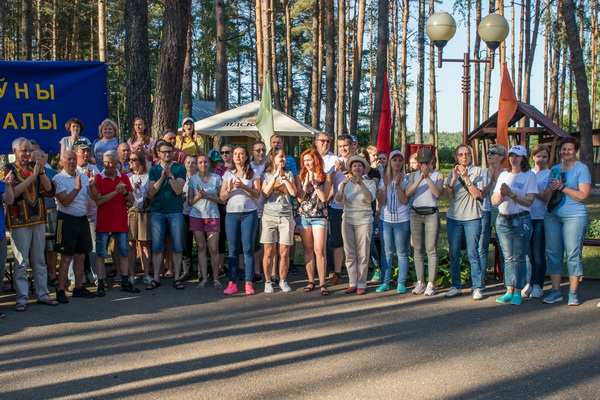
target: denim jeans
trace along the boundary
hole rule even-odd
[[[479,255],[481,267],[484,271],[487,267],[489,248],[491,233],[492,226],[491,225],[491,211],[484,211],[481,221],[481,231],[479,247]]]
[[[587,228],[588,216],[562,217],[547,213],[544,220],[544,226],[546,242],[547,265],[549,274],[562,274],[563,256],[566,252],[566,259],[569,276],[583,276],[582,259],[582,252],[583,242]]]
[[[438,257],[437,252],[440,224],[439,217],[439,213],[427,215],[419,215],[413,209],[410,216],[410,230],[413,238],[414,250],[414,259],[415,269],[417,276],[417,281],[425,282],[424,261],[425,252],[427,252],[428,264],[428,282],[435,283],[438,265]]]
[[[481,219],[476,219],[463,221],[447,218],[447,231],[448,237],[452,287],[457,288],[462,288],[460,269],[460,261],[461,243],[463,235],[465,236],[467,251],[470,265],[472,285],[472,289],[483,289],[483,272],[480,264],[478,251],[479,247],[479,240],[481,233]]]
[[[504,274],[505,282],[505,286],[514,288],[520,290],[525,286],[526,270],[526,257],[532,233],[532,225],[530,215],[528,214],[523,216],[510,219],[499,217],[496,222],[496,228],[498,239],[501,244],[501,249],[504,254],[505,264]]]
[[[181,253],[183,249],[184,218],[182,213],[162,213],[153,211],[151,214],[152,253],[158,253],[163,252],[166,232],[168,228],[170,234],[172,251],[175,253]]]
[[[527,255],[527,266],[526,283],[530,283],[532,285],[536,284],[543,288],[546,272],[545,238],[544,225],[544,220],[532,220],[532,233],[529,248]]]
[[[245,273],[245,282],[252,282],[254,274],[254,243],[256,234],[258,227],[258,215],[256,210],[249,212],[227,213],[225,219],[225,224],[227,233],[229,249],[228,265],[229,269],[230,281],[237,282],[237,272],[239,265],[239,258],[242,253],[244,257]]]
[[[378,225],[376,221],[376,218],[374,216],[373,221],[373,234],[371,235],[370,250],[370,259],[371,263],[374,267],[375,268],[380,268],[380,256],[377,247],[375,243],[375,232],[377,227],[378,229]],[[381,221],[379,221],[379,226],[381,225]],[[379,232],[380,237],[381,236],[381,232]],[[382,246],[382,251],[384,251],[383,247]]]
[[[382,283],[389,284],[391,280],[391,272],[393,263],[394,249],[397,254],[398,260],[398,284],[405,284],[409,265],[408,256],[408,252],[410,236],[410,222],[408,221],[397,223],[392,223],[381,221],[381,242],[385,257],[385,262],[381,262],[382,276]]]

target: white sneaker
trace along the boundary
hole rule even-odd
[[[274,293],[274,291],[273,287],[272,282],[268,281],[270,282],[265,282],[265,286],[264,293]]]
[[[412,291],[412,294],[419,295],[419,294],[423,294],[426,288],[424,283],[422,281],[418,281],[415,287]]]
[[[526,298],[529,297],[533,289],[532,284],[531,286],[528,282],[522,290],[521,295],[522,298]]]
[[[597,302],[597,307],[600,308],[600,301],[598,304]]]
[[[452,287],[445,295],[445,297],[453,297],[457,296],[462,295],[462,290],[457,288]]]
[[[472,296],[473,300],[483,300],[483,296],[482,291],[481,289],[475,289],[473,292]]]
[[[291,292],[292,290],[290,286],[288,284],[286,280],[282,280],[279,282],[279,286],[283,292]]]
[[[427,285],[427,286],[424,293],[425,296],[434,296],[435,294],[435,287],[433,283],[431,282],[430,281]]]
[[[144,284],[148,285],[153,281],[153,277],[149,276],[145,276],[143,279]]]
[[[544,293],[543,289],[538,285],[536,284],[534,284],[530,296],[533,298],[539,298],[543,297]]]

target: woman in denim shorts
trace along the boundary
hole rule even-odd
[[[332,186],[328,175],[324,171],[324,161],[316,149],[308,149],[301,154],[302,169],[298,177],[296,177],[297,197],[299,203],[297,224],[304,249],[304,257],[309,283],[303,290],[310,293],[315,287],[314,277],[315,271],[315,261],[318,274],[321,294],[325,296],[331,293],[325,284],[326,264],[326,250],[328,213],[327,198]]]

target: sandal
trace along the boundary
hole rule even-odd
[[[146,290],[153,290],[158,287],[160,287],[160,282],[155,280],[153,280],[146,286]]]
[[[223,286],[220,281],[215,279],[213,283],[215,289],[222,289],[223,287]]]
[[[37,300],[37,304],[41,304],[51,306],[58,306],[58,301],[53,299],[47,298],[49,299],[43,300]]]
[[[306,292],[311,292],[315,287],[315,283],[313,282],[309,282],[307,286],[303,288],[303,291]]]
[[[174,288],[178,290],[180,290],[185,289],[185,285],[180,281],[182,280],[177,280],[175,281],[174,282]]]
[[[25,303],[17,303],[15,307],[15,311],[19,312],[23,312],[26,311],[27,307],[27,304]]]
[[[208,284],[208,281],[205,279],[204,279],[195,287],[199,289],[201,288],[205,288]]]
[[[328,289],[326,285],[321,285],[320,288],[320,292],[322,296],[327,296],[331,295],[331,291]]]

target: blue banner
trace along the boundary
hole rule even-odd
[[[0,61],[0,154],[12,154],[11,143],[15,138],[24,137],[37,141],[45,152],[56,154],[60,152],[60,139],[71,134],[65,130],[65,122],[72,118],[79,118],[85,127],[81,135],[93,141],[98,138],[98,126],[108,115],[107,74],[106,64],[101,62],[38,62],[32,61],[22,62]]]

